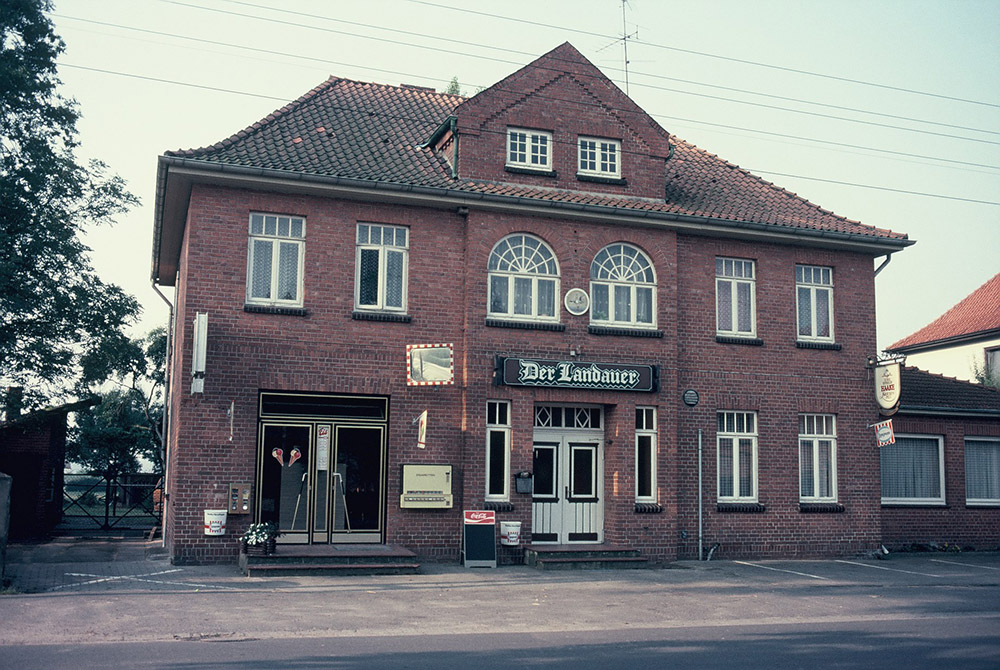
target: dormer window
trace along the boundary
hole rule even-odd
[[[619,141],[606,139],[583,137],[579,137],[579,148],[578,174],[582,175],[617,179],[621,177],[620,160],[621,147]]]
[[[508,130],[507,155],[506,165],[509,167],[543,171],[552,171],[552,159],[551,155],[552,137],[551,133],[542,131],[510,128]]]

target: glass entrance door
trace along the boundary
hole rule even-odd
[[[334,467],[330,479],[332,510],[332,542],[380,542],[383,534],[385,498],[385,450],[384,429],[380,426],[335,426]]]
[[[361,426],[326,423],[280,424],[268,423],[261,426],[259,460],[259,520],[277,523],[281,534],[279,543],[321,543],[336,542],[381,543],[384,536],[386,461],[385,426]]]

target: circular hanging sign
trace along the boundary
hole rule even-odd
[[[692,389],[688,389],[683,392],[682,397],[684,404],[690,407],[695,407],[699,403],[700,397],[697,391]]]
[[[589,310],[590,304],[590,298],[587,292],[579,288],[573,288],[566,292],[564,299],[564,304],[567,310],[572,314],[577,316],[585,314]]]

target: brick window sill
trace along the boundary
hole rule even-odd
[[[407,314],[379,312],[353,311],[351,316],[353,320],[358,320],[382,322],[409,323],[412,321],[412,317]]]
[[[515,510],[513,503],[505,501],[486,501],[484,504],[483,509],[498,512],[510,512]]]
[[[561,332],[565,330],[565,325],[560,323],[532,322],[513,321],[491,318],[487,318],[484,324],[488,327],[518,329],[552,331]]]
[[[583,182],[599,183],[604,184],[626,186],[627,184],[627,180],[623,178],[610,177],[595,175],[577,173],[577,180]]]
[[[810,503],[800,502],[800,513],[841,513],[845,512],[845,507],[838,503]]]
[[[243,307],[243,311],[250,313],[263,314],[272,314],[288,316],[296,316],[303,317],[308,316],[308,312],[305,308],[285,307],[253,304],[247,303]]]
[[[762,513],[766,511],[766,507],[762,504],[758,503],[717,503],[717,511],[724,513]]]
[[[637,514],[658,514],[663,512],[663,506],[657,503],[650,503],[636,502],[634,505],[634,512]]]
[[[506,172],[514,174],[537,176],[549,178],[557,178],[557,173],[555,170],[535,169],[524,167],[512,166],[508,165],[504,168]]]
[[[592,325],[588,327],[588,332],[593,335],[606,336],[623,336],[630,337],[659,338],[663,338],[663,331],[659,330],[632,328],[624,328],[601,326]]]
[[[842,345],[835,342],[824,342],[802,341],[796,341],[796,347],[802,349],[827,350],[835,350],[839,351],[842,350]]]
[[[717,343],[726,344],[731,344],[753,346],[763,346],[764,343],[762,339],[758,338],[717,335],[716,340]]]

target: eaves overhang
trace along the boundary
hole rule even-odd
[[[950,348],[957,346],[991,339],[1000,338],[1000,328],[983,330],[919,343],[886,349],[886,351],[895,353],[912,354]]]
[[[933,406],[907,405],[901,405],[898,410],[898,414],[903,415],[923,415],[963,417],[993,417],[1000,418],[1000,409],[988,408],[960,408]]]
[[[898,251],[913,244],[915,240],[877,237],[839,231],[832,231],[610,206],[528,198],[439,187],[359,179],[227,164],[173,156],[160,156],[158,162],[151,277],[154,283],[173,287],[178,266],[191,189],[194,184],[215,185],[292,194],[304,194],[444,209],[466,207],[531,215],[667,228],[682,233],[703,236],[725,237],[853,251],[878,256]]]

